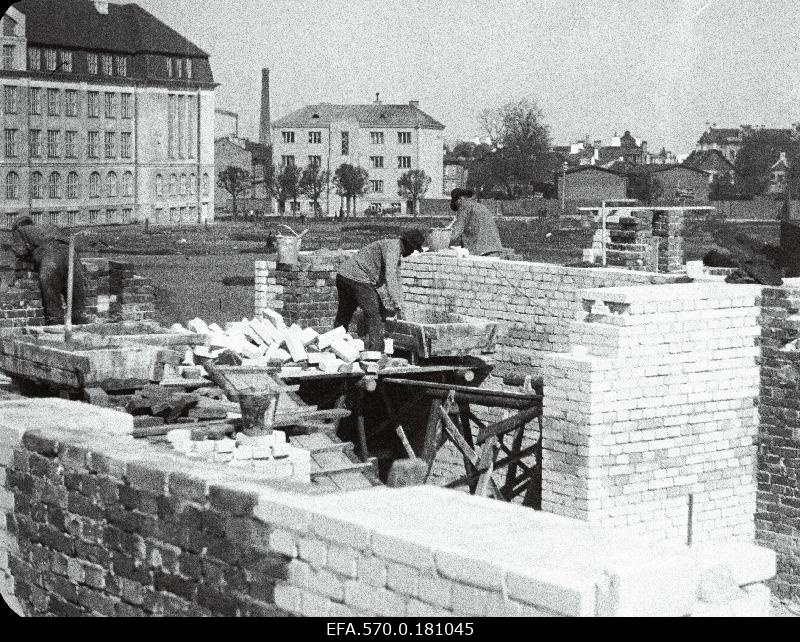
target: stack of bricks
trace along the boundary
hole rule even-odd
[[[134,274],[132,265],[115,261],[109,261],[109,319],[113,321],[140,321],[152,319],[155,315],[155,291],[151,280]]]
[[[612,288],[582,292],[584,311],[570,329],[571,353],[549,355],[544,364],[543,509],[654,539],[685,543],[690,528],[694,542],[721,540],[752,541],[755,506],[755,440],[757,428],[758,365],[758,287],[711,284],[664,285],[658,288]]]
[[[642,212],[633,212],[630,217],[621,217],[618,224],[610,225],[608,231],[610,241],[606,247],[606,256],[607,266],[621,267],[632,270],[651,271],[658,272],[658,242],[653,240],[652,214],[648,211]]]
[[[800,597],[800,344],[800,282],[796,285],[780,288],[764,288],[762,295],[762,353],[759,444],[758,509],[756,520],[757,542],[777,552],[778,576],[773,586],[777,594],[785,598]],[[795,279],[786,281],[791,284],[800,280]]]
[[[683,210],[655,210],[653,214],[652,229],[653,236],[658,239],[658,271],[664,273],[676,273],[684,271],[684,247],[683,243],[684,215]]]
[[[277,263],[273,261],[255,261],[254,314],[261,315],[265,309],[269,309],[280,312],[283,308],[283,286],[277,284],[277,280],[275,276],[275,272],[277,268]]]
[[[394,617],[576,615],[678,616],[694,614],[766,615],[770,595],[762,583],[774,575],[774,554],[751,546],[714,547],[713,551],[661,550],[570,519],[427,486],[399,489],[378,488],[339,494],[317,494],[307,485],[266,483],[244,474],[224,475],[221,464],[182,461],[146,442],[131,439],[132,417],[105,409],[56,399],[0,402],[0,515],[0,573],[4,600],[26,615],[187,616],[222,615],[340,617],[390,616]],[[723,568],[722,598],[712,603],[697,600],[710,565],[713,578]],[[486,524],[501,523],[502,529],[486,529]]]

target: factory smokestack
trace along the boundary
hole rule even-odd
[[[262,71],[262,82],[261,105],[260,121],[259,142],[265,145],[271,145],[271,126],[270,103],[270,90],[269,69],[265,67]]]

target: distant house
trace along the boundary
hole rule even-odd
[[[684,165],[653,165],[651,171],[651,176],[658,181],[661,187],[661,194],[657,200],[661,202],[675,202],[673,201],[703,203],[708,202],[710,194],[710,174],[705,171]]]
[[[783,195],[786,191],[789,168],[788,160],[785,152],[781,152],[779,158],[770,168],[770,182],[767,191],[767,195],[778,196]]]
[[[567,200],[585,200],[592,201],[625,199],[627,195],[628,180],[626,176],[615,171],[592,165],[586,165],[567,170],[565,174],[559,175],[559,195],[564,195]]]
[[[216,177],[229,166],[238,167],[248,172],[254,181],[253,188],[241,196],[247,198],[265,198],[266,193],[263,183],[263,176],[264,163],[269,160],[269,147],[246,139],[233,136],[218,138],[215,142],[215,171]],[[225,206],[230,198],[230,194],[224,188],[218,188],[215,197],[215,202],[217,207]]]
[[[744,133],[742,129],[738,128],[717,128],[711,127],[700,136],[697,147],[698,151],[704,151],[717,150],[728,160],[732,163],[735,161],[743,143]]]
[[[710,183],[716,178],[734,183],[736,170],[734,164],[726,158],[722,151],[717,149],[709,149],[707,150],[695,150],[688,156],[684,162],[685,166],[704,171],[708,173]]]

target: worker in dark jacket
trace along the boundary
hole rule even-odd
[[[38,272],[46,325],[58,325],[64,322],[64,306],[67,296],[69,253],[69,241],[58,227],[47,225],[34,225],[30,217],[25,216],[15,222],[12,228],[12,251],[20,260],[32,262]],[[85,278],[83,269],[76,253],[73,280],[73,302],[72,321],[77,324],[87,322],[84,314],[85,302]]]
[[[338,310],[333,327],[348,327],[357,308],[361,308],[365,317],[368,333],[365,350],[382,351],[384,347],[383,334],[383,320],[393,314],[402,319],[404,301],[399,269],[401,258],[421,250],[426,238],[425,232],[418,229],[411,229],[403,232],[400,238],[379,240],[369,244],[343,262],[337,274],[336,282],[338,297]],[[377,289],[386,285],[389,310],[382,301]]]
[[[455,219],[451,224],[451,244],[460,244],[469,251],[470,255],[485,256],[499,256],[502,246],[497,225],[493,214],[483,205],[473,200],[474,193],[470,190],[457,188],[451,192],[451,209],[458,213]]]

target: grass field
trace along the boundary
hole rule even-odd
[[[272,219],[268,223],[224,222],[209,226],[167,227],[152,227],[148,229],[141,225],[97,227],[85,229],[79,239],[79,249],[84,256],[100,256],[132,263],[136,273],[151,279],[157,289],[157,317],[163,323],[184,322],[196,316],[219,323],[253,315],[253,288],[249,285],[223,285],[223,278],[244,281],[253,276],[254,261],[274,256],[273,238],[280,232],[279,221]],[[502,243],[529,261],[564,264],[581,261],[582,249],[591,245],[592,229],[560,229],[553,222],[521,219],[499,219]],[[286,220],[295,230],[310,229],[303,241],[303,249],[332,248],[357,248],[377,238],[396,236],[404,226],[432,227],[444,225],[443,219],[364,219],[349,219],[343,223],[326,220]],[[713,233],[716,223],[688,223],[685,236],[685,260],[698,260],[714,246]],[[778,223],[737,224],[737,229],[751,236],[772,244],[778,243]],[[8,283],[14,259],[8,250],[9,231],[0,231],[0,281]]]

